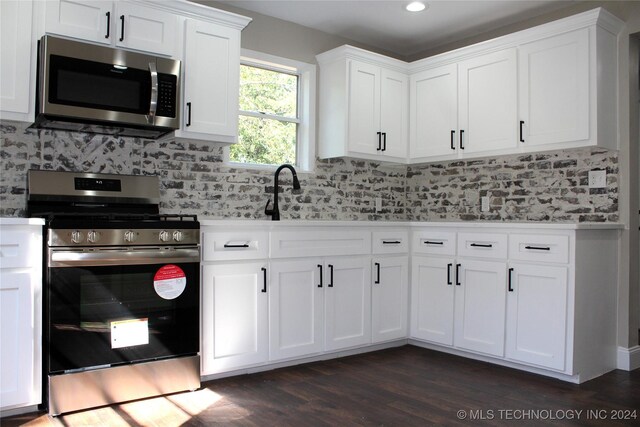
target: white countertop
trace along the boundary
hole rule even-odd
[[[624,229],[624,224],[618,223],[549,223],[527,222],[493,222],[489,221],[467,222],[416,222],[394,221],[336,221],[292,220],[272,221],[268,220],[232,219],[213,219],[199,218],[201,226],[224,227],[246,227],[267,229],[316,226],[323,227],[331,226],[336,227],[378,227],[382,228],[395,227],[425,227],[434,228],[441,227],[511,229],[530,229],[581,230]]]
[[[11,225],[37,225],[41,226],[45,224],[44,219],[40,218],[30,218],[8,217],[0,218],[0,226]]]

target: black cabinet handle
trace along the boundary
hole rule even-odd
[[[382,133],[383,141],[383,147],[381,151],[386,151],[386,132],[384,132]]]
[[[378,144],[377,151],[381,151],[382,149],[382,145],[381,147],[382,142],[381,138],[382,136],[382,132],[377,132],[378,140]]]
[[[525,246],[525,249],[534,250],[539,250],[550,251],[550,247],[541,247],[529,246]]]
[[[460,286],[462,284],[459,281],[460,274],[459,273],[459,269],[461,266],[461,264],[456,264],[456,272],[455,270],[456,276],[456,286]]]
[[[400,244],[403,242],[399,241],[384,241],[383,239],[382,243],[386,245],[387,244]]]
[[[110,36],[110,17],[111,13],[110,12],[106,12],[107,24],[107,28],[105,37],[107,40]]]
[[[317,287],[322,288],[323,286],[323,266],[320,264],[318,264],[317,267],[319,268],[320,276],[320,282],[317,286]]]
[[[125,33],[125,16],[123,15],[120,16],[121,24],[121,36],[119,39],[120,42],[124,41]]]
[[[378,263],[376,262],[375,264],[377,272],[377,278],[374,282],[374,284],[379,284],[380,282],[380,263]]]
[[[520,141],[520,142],[524,143],[525,142],[523,138],[523,126],[525,122],[524,121],[520,121],[519,123]]]
[[[188,109],[188,113],[186,127],[191,126],[191,102],[187,102],[186,105]]]
[[[455,135],[455,130],[451,130],[451,149],[454,150],[455,150],[455,141],[454,143]]]
[[[330,282],[328,285],[328,287],[333,287],[334,285],[334,281],[333,276],[334,266],[330,264],[328,265],[330,272]]]
[[[264,293],[268,292],[267,291],[267,269],[263,267],[261,269],[263,273],[263,288],[261,292]]]
[[[429,245],[442,245],[445,243],[441,241],[424,241],[424,244]]]
[[[249,248],[249,245],[247,244],[234,245],[232,244],[224,244],[223,248]]]
[[[450,263],[447,266],[447,285],[451,285],[453,284],[451,280],[451,269],[453,265],[454,264]]]
[[[513,292],[512,281],[512,273],[514,269],[515,268],[509,268],[508,271],[508,290],[509,292]]]
[[[464,150],[463,139],[464,130],[460,130],[460,149]]]
[[[483,244],[471,243],[470,246],[473,247],[479,247],[488,248],[492,248],[492,244]]]

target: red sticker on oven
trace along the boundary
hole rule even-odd
[[[183,270],[178,266],[170,264],[162,267],[157,271],[154,277],[154,288],[157,294],[162,298],[166,300],[171,300],[180,296],[183,292],[186,286],[186,276]]]

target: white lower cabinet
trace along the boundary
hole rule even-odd
[[[0,225],[0,410],[14,409],[41,403],[41,294],[42,278],[41,271],[42,247],[41,226],[10,226]]]
[[[323,337],[323,321],[324,289],[320,279],[320,275],[324,268],[319,259],[303,259],[299,260],[282,260],[272,261],[270,265],[269,320],[270,352],[269,360],[278,360],[298,357],[321,352],[324,346]]]
[[[509,286],[507,295],[506,358],[558,370],[565,370],[565,359],[567,328],[568,296],[568,271],[566,267],[517,263],[511,263],[509,270]]]
[[[371,300],[372,314],[372,342],[376,343],[398,339],[406,338],[408,329],[408,259],[406,255],[386,257],[373,257],[374,270],[372,274],[372,296]]]
[[[202,374],[207,375],[262,363],[268,361],[268,311],[267,262],[262,261],[203,266],[202,289]]]

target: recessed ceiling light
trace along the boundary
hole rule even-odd
[[[415,1],[410,3],[406,6],[406,10],[412,12],[418,12],[423,10],[427,7],[426,6],[423,2],[417,1]]]

